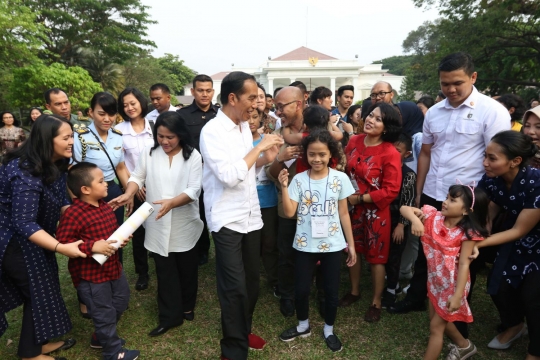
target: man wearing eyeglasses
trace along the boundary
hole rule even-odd
[[[218,111],[218,107],[212,104],[212,99],[214,94],[213,83],[212,79],[208,75],[199,74],[194,78],[191,93],[194,99],[192,104],[177,111],[188,126],[186,126],[192,138],[195,148],[200,152],[199,142],[201,130],[207,122],[216,117]],[[203,231],[197,243],[199,260],[199,265],[205,265],[208,261],[208,254],[210,246],[210,241],[205,214],[204,199],[204,190],[202,190],[199,200],[200,217],[204,225]]]

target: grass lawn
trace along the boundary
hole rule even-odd
[[[314,290],[312,293],[311,312],[310,320],[312,328],[312,336],[286,343],[277,339],[280,332],[296,323],[296,318],[284,318],[279,311],[279,301],[274,297],[267,284],[265,277],[261,275],[260,295],[254,316],[253,332],[263,337],[269,343],[263,351],[250,351],[250,358],[255,359],[420,359],[427,345],[429,334],[429,324],[427,312],[415,312],[404,315],[391,315],[384,311],[380,322],[373,325],[362,320],[371,296],[371,281],[368,273],[364,270],[362,278],[362,299],[348,308],[339,309],[334,331],[343,342],[344,350],[334,355],[327,349],[321,336],[324,321],[319,317]],[[212,251],[209,264],[200,267],[198,297],[195,321],[186,323],[157,338],[151,338],[146,334],[157,325],[156,280],[152,269],[149,289],[141,292],[133,290],[137,277],[134,272],[130,245],[124,251],[125,269],[132,290],[129,310],[124,315],[118,326],[119,335],[127,340],[126,348],[141,350],[140,359],[219,359],[220,354],[219,341],[221,337],[220,312],[216,290],[214,256]],[[488,295],[484,292],[487,270],[478,275],[472,306],[475,322],[470,328],[471,338],[478,348],[478,353],[472,359],[525,359],[528,336],[515,342],[509,351],[497,351],[488,349],[486,345],[493,338],[498,321],[498,314]],[[63,296],[70,312],[74,327],[69,336],[76,338],[78,342],[73,348],[58,355],[65,356],[69,360],[82,359],[86,360],[101,359],[100,351],[89,348],[89,340],[93,330],[91,320],[83,319],[79,314],[76,294],[67,270],[67,258],[58,255]],[[0,359],[15,359],[21,323],[22,311],[21,307],[7,314],[10,327],[0,340]],[[348,290],[348,273],[344,267],[342,274],[340,296]],[[444,359],[447,352],[446,345],[440,358]],[[150,259],[151,269],[155,266]]]

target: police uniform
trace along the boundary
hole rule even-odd
[[[109,129],[106,142],[100,137],[93,122],[86,128],[80,128],[75,130],[73,149],[73,156],[75,161],[79,162],[83,161],[92,163],[98,166],[103,172],[105,181],[108,183],[108,194],[104,201],[109,201],[121,195],[122,191],[120,187],[114,180],[116,176],[113,167],[110,165],[112,160],[115,169],[118,164],[124,162],[123,139],[121,132],[113,128]],[[115,211],[118,224],[121,225],[124,219],[124,208],[121,207]],[[109,154],[110,162],[107,156]]]

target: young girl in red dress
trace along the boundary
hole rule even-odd
[[[428,291],[430,315],[430,337],[424,359],[438,359],[443,345],[443,335],[446,334],[454,344],[448,358],[455,359],[467,359],[476,353],[476,346],[462,336],[453,323],[455,320],[470,323],[474,320],[466,299],[470,286],[469,266],[471,261],[469,257],[472,253],[475,241],[483,240],[488,234],[486,227],[489,200],[483,191],[472,186],[455,185],[450,187],[446,200],[442,204],[442,211],[438,211],[433,207],[426,205],[421,210],[413,207],[402,206],[400,210],[402,215],[411,222],[413,235],[421,236],[422,245],[427,259],[428,271]]]

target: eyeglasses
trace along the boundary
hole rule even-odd
[[[277,105],[276,108],[277,111],[282,112],[285,106],[287,106],[298,101],[299,100],[294,100],[290,102],[282,105],[280,104]]]
[[[370,94],[370,98],[374,99],[378,98],[382,98],[386,96],[388,94],[393,92],[391,91],[384,92],[386,91],[382,91],[378,93],[372,93]]]

